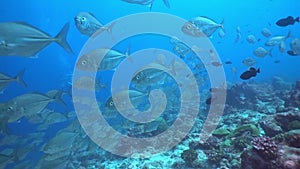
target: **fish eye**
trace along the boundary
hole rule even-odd
[[[86,18],[84,17],[82,17],[82,21],[85,21]]]
[[[139,80],[140,79],[140,75],[137,75],[136,78],[136,80]]]
[[[187,29],[191,29],[191,25],[189,24],[187,24]]]
[[[11,106],[7,108],[9,109],[7,110],[13,110],[13,107]]]
[[[110,101],[109,104],[109,106],[113,106],[114,105],[113,101]]]
[[[85,65],[87,63],[84,59],[81,63],[83,65]]]

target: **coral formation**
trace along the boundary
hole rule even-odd
[[[300,80],[298,80],[295,85],[292,89],[288,94],[286,98],[285,99],[285,107],[295,107],[300,108]]]
[[[187,166],[193,166],[193,162],[197,159],[198,155],[196,151],[192,149],[187,149],[189,150],[184,150],[181,155],[181,157],[185,162]]]
[[[253,147],[253,150],[257,152],[262,158],[269,159],[275,159],[277,156],[277,145],[274,140],[267,136],[262,136],[264,137],[258,137],[254,138],[251,142]]]

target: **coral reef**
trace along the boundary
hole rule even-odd
[[[299,109],[300,107],[300,80],[298,80],[295,85],[285,98],[285,107],[295,107]]]
[[[227,95],[226,104],[230,106],[233,106],[237,108],[246,108],[251,107],[253,103],[256,103],[258,94],[254,87],[246,83],[240,83],[234,85],[230,88],[227,91]]]
[[[252,142],[253,148],[245,151],[241,155],[241,167],[246,167],[250,169],[296,169],[300,168],[300,130],[291,130],[291,131],[284,133],[278,135],[272,138],[266,136],[260,137],[255,138]]]
[[[181,157],[185,162],[187,166],[193,166],[193,162],[197,159],[198,155],[198,154],[195,150],[191,149],[187,149],[189,150],[184,150],[181,155]]]
[[[274,140],[267,136],[262,136],[264,137],[258,137],[254,138],[251,142],[253,147],[253,150],[257,152],[262,158],[269,159],[275,159],[277,156],[277,145]]]
[[[291,88],[289,87],[291,87],[289,83],[288,83],[280,77],[278,76],[274,76],[272,80],[271,81],[272,86],[274,90],[280,91],[284,89],[288,89],[287,90]]]
[[[281,133],[288,131],[292,129],[299,129],[300,115],[299,111],[293,110],[291,110],[287,112],[278,113],[274,115],[271,115],[259,121],[259,123],[263,130],[265,131],[266,135],[272,137]]]

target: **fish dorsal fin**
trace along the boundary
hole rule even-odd
[[[22,21],[12,21],[14,22],[10,22],[13,23],[18,24],[30,27],[41,31],[40,29],[26,22]]]
[[[33,26],[24,21],[14,21],[11,23],[15,23],[24,25],[29,26]]]
[[[199,16],[201,17],[212,21],[216,23],[218,23],[216,21],[209,17],[205,16]]]
[[[50,99],[52,98],[48,95],[43,93],[37,92],[31,92],[28,94],[35,94],[43,96],[48,98]]]
[[[95,18],[97,17],[93,14],[94,13],[89,12],[87,12],[87,13]]]
[[[249,70],[252,71],[256,71],[256,69],[252,67],[251,66]]]
[[[149,4],[148,6],[150,10],[151,11],[152,11],[153,3]]]
[[[200,17],[212,20],[212,19],[206,16],[201,15]]]
[[[29,27],[38,31],[50,37],[48,38],[52,38],[51,37],[50,35],[39,28],[28,23],[23,21],[14,21],[9,23],[13,23],[21,25],[28,27]],[[35,58],[35,55],[38,53],[35,53],[34,56]]]

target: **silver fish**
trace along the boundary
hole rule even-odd
[[[207,17],[201,16],[192,19],[183,25],[181,29],[185,34],[196,37],[201,37],[205,36],[209,37],[219,28],[221,28],[225,33],[223,25],[224,24],[224,20],[219,24],[216,23],[216,22],[209,18]]]
[[[81,12],[77,14],[74,19],[76,28],[83,34],[86,35],[91,36],[99,30],[105,30],[111,33],[113,24],[107,27],[106,27],[92,14],[88,12]]]
[[[61,46],[68,52],[72,54],[73,52],[66,40],[67,33],[69,28],[69,23],[65,24],[59,33],[54,37],[52,37],[43,31],[28,24],[23,22],[2,22],[0,25],[0,56],[17,56],[32,57],[36,57],[37,53],[50,44],[50,43],[55,42]]]
[[[257,42],[257,41],[254,35],[248,35],[246,39],[248,43],[249,42],[251,44],[253,44]]]
[[[3,150],[0,153],[0,167],[3,168],[7,168],[7,166],[6,165],[14,161],[15,155],[14,157],[15,152],[16,151],[10,148],[7,148]]]
[[[11,82],[16,82],[26,87],[27,86],[23,79],[23,74],[24,76],[25,69],[23,69],[23,70],[19,72],[17,76],[13,77],[6,75],[2,73],[0,73],[0,91],[7,87]]]
[[[285,52],[286,47],[285,42],[286,41],[281,41],[281,42],[278,47],[279,47],[279,51],[282,53]]]
[[[269,29],[265,28],[264,27],[261,31],[262,35],[266,37],[270,37],[272,34]]]
[[[18,120],[23,117],[27,117],[27,118],[34,114],[38,113],[45,109],[50,102],[55,101],[64,104],[63,102],[60,98],[60,96],[51,97],[47,95],[39,93],[27,93],[29,94],[24,94],[16,97],[0,105],[0,109],[3,114],[9,116],[8,122],[14,122]]]
[[[57,123],[63,122],[68,120],[66,116],[61,113],[57,112],[52,112],[45,117],[44,118],[43,122],[38,128],[38,130],[44,130],[48,128],[49,126],[49,125]]]
[[[148,98],[148,94],[149,93],[140,91],[133,89],[129,89],[131,90],[124,90],[117,93],[107,99],[104,110],[102,113],[102,115],[106,118],[116,118],[119,113],[119,112],[131,114],[133,111],[134,113],[133,109],[138,109],[138,107],[142,105]],[[129,99],[131,103],[128,103],[127,96],[129,96]],[[143,107],[143,108],[147,108],[144,104]],[[118,109],[116,108],[116,104],[118,105]],[[132,104],[133,107],[132,108],[130,104]],[[114,100],[113,98],[114,96]]]
[[[128,3],[135,4],[143,5],[148,6],[151,10],[152,8],[152,7],[154,0],[121,0]],[[168,0],[163,0],[164,3],[167,8],[170,8],[170,4],[169,4]]]
[[[119,52],[115,50],[103,48],[99,48],[89,52],[81,57],[80,58],[75,66],[79,69],[83,71],[93,72],[107,70],[114,70],[120,63],[122,61],[127,57],[128,57],[128,51],[124,54]],[[101,63],[99,63],[101,58],[104,54],[106,54],[102,60]]]
[[[190,52],[190,48],[186,45],[184,43],[180,42],[180,43],[175,44],[173,48],[173,51],[181,57],[183,57],[181,58],[185,57],[186,54]]]
[[[111,96],[106,102],[105,107],[105,111],[116,111],[115,103],[116,105],[117,103],[121,111],[128,111],[129,109],[129,107],[127,101],[127,96],[129,96],[130,100],[134,106],[137,106],[146,100],[148,93],[132,89],[128,90],[124,90],[117,93],[113,96]],[[113,97],[115,98],[113,99],[112,97]]]
[[[57,133],[55,137],[50,140],[43,148],[43,152],[47,154],[55,154],[64,151],[70,151],[71,148],[75,138],[78,134],[78,133],[69,132],[61,131]]]
[[[237,34],[235,39],[235,43],[239,42],[241,38],[241,29],[238,25],[236,28],[236,32]]]
[[[220,29],[218,32],[218,36],[221,38],[223,38],[226,34],[223,29]]]
[[[298,38],[293,39],[290,43],[290,47],[292,49],[288,51],[288,54],[294,56],[300,55],[300,39]]]
[[[286,39],[290,38],[291,37],[291,33],[290,30],[286,36],[277,36],[273,37],[266,41],[265,45],[268,46],[275,46],[280,45],[283,41],[285,44]]]
[[[235,40],[235,43],[239,42],[241,38],[241,33],[237,33]]]
[[[181,57],[184,57],[189,51],[190,53],[190,48],[185,44],[182,42],[176,37],[172,37],[170,40],[170,42],[173,46],[173,51]]]
[[[143,70],[139,71],[136,72],[133,77],[132,82],[136,87],[140,88],[139,86],[146,88],[150,86],[149,85],[157,84],[161,84],[167,81],[166,76],[167,78],[167,71],[170,71],[170,69],[162,65],[155,63],[151,63],[143,68]]]
[[[261,47],[256,48],[253,52],[253,53],[255,56],[263,58],[264,57],[268,55],[270,55],[272,58],[272,50],[271,48],[268,52],[265,48]]]
[[[244,65],[250,67],[256,64],[256,62],[253,58],[249,57],[247,58],[245,58],[242,62]]]
[[[34,168],[52,169],[57,169],[68,168],[67,164],[71,163],[68,161],[69,155],[72,152],[68,151],[63,151],[59,153],[63,155],[61,155],[53,154],[55,155],[50,154],[45,155],[43,159],[42,157],[37,163]]]
[[[106,89],[106,84],[101,82],[101,79],[93,79],[92,77],[88,76],[82,76],[78,78],[79,79],[74,80],[73,87],[77,89],[83,90],[98,91],[103,88]]]
[[[239,33],[241,33],[241,29],[238,25],[236,28],[236,32]]]

